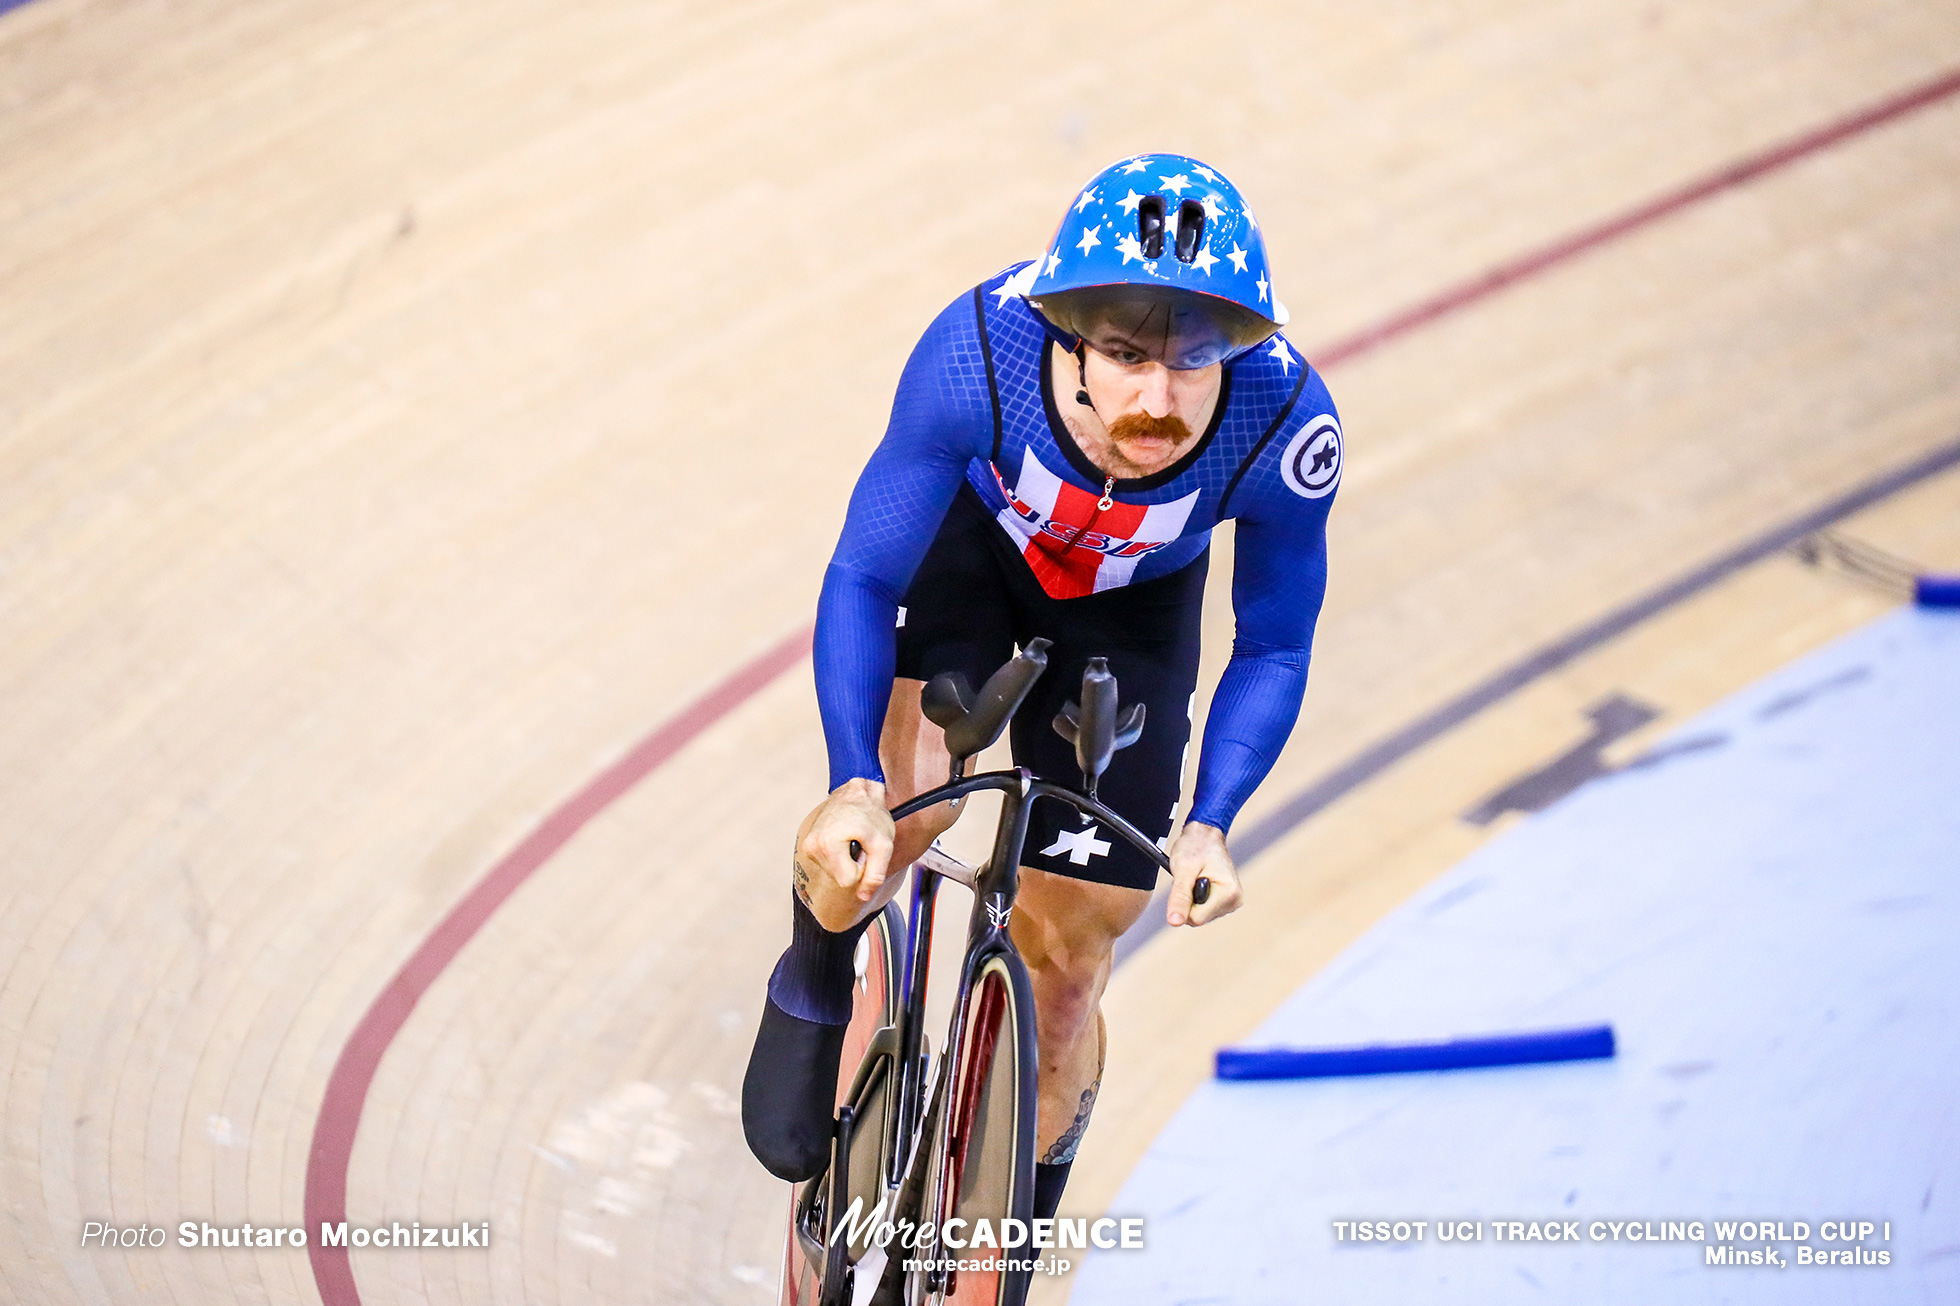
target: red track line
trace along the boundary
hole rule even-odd
[[[314,1278],[325,1306],[362,1306],[346,1250],[320,1246],[318,1226],[346,1220],[346,1178],[365,1099],[382,1057],[424,992],[494,911],[584,825],[696,737],[802,659],[811,647],[813,628],[806,626],[759,656],[659,728],[556,810],[488,873],[441,922],[390,981],[357,1025],[330,1076],[314,1132],[305,1187],[305,1213]],[[1693,204],[1960,92],[1960,68],[1903,93],[1756,155],[1619,215],[1519,257],[1309,355],[1325,370]]]
[[[330,1075],[313,1136],[305,1188],[305,1221],[315,1282],[325,1306],[361,1306],[347,1249],[323,1247],[318,1228],[346,1220],[346,1184],[352,1152],[366,1097],[383,1055],[424,993],[472,937],[509,896],[592,819],[698,736],[809,655],[814,627],[806,626],[768,649],[671,718],[557,808],[479,881],[435,928],[389,982],[356,1027]]]
[[[1526,253],[1351,335],[1307,354],[1322,369],[1371,351],[1388,341],[1485,298],[1510,285],[1533,276],[1692,205],[1960,92],[1960,69],[1955,69],[1919,86],[1804,135],[1744,159],[1617,216]]]

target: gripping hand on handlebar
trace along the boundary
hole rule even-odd
[[[823,928],[834,932],[847,929],[868,913],[889,875],[895,828],[886,806],[885,786],[861,777],[838,787],[806,817],[798,831],[794,853],[795,890]]]
[[[1202,925],[1238,909],[1242,902],[1242,893],[1234,862],[1226,846],[1224,834],[1213,826],[1187,821],[1168,851],[1172,882],[1166,917],[1168,926]],[[1193,888],[1202,876],[1210,881],[1209,894],[1194,906]]]

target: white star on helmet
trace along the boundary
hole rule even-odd
[[[993,293],[997,298],[997,305],[1004,304],[1010,299],[1027,294],[1031,289],[1040,269],[1039,261],[1029,264],[1011,277],[1006,278]]]

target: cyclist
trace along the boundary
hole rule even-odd
[[[1325,583],[1325,520],[1341,473],[1341,429],[1324,384],[1278,332],[1288,318],[1272,289],[1263,237],[1241,194],[1223,175],[1187,155],[1155,154],[1126,158],[1100,172],[1073,198],[1045,255],[1002,272],[956,300],[929,326],[902,373],[887,433],[859,477],[820,598],[814,662],[833,790],[802,824],[795,844],[792,942],[775,969],[744,1088],[744,1125],[753,1152],[777,1176],[802,1181],[824,1169],[858,936],[903,882],[902,873],[958,815],[946,804],[892,826],[888,808],[947,779],[943,735],[919,711],[922,682],[954,670],[976,685],[1030,638],[1052,639],[1048,669],[1010,729],[1016,763],[1062,783],[1076,781],[1072,747],[1049,727],[1093,656],[1107,656],[1125,701],[1148,704],[1141,743],[1115,756],[1100,784],[1101,799],[1152,838],[1169,838],[1188,750],[1210,530],[1236,517],[1233,585],[1237,638],[1210,708],[1192,806],[1169,851],[1173,876],[1166,923],[1202,925],[1237,908],[1242,893],[1225,837],[1235,815],[1276,759],[1297,717]],[[1145,910],[1157,868],[1133,849],[1053,802],[1035,805],[1011,934],[1031,973],[1039,1033],[1036,1217],[1052,1216],[1100,1086],[1104,1044],[1099,1006],[1117,939]],[[1203,905],[1190,901],[1200,875],[1214,886]]]

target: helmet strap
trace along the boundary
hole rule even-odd
[[[1078,341],[1075,352],[1077,357],[1079,385],[1075,398],[1077,403],[1094,411],[1094,406],[1086,387],[1086,343]]]

